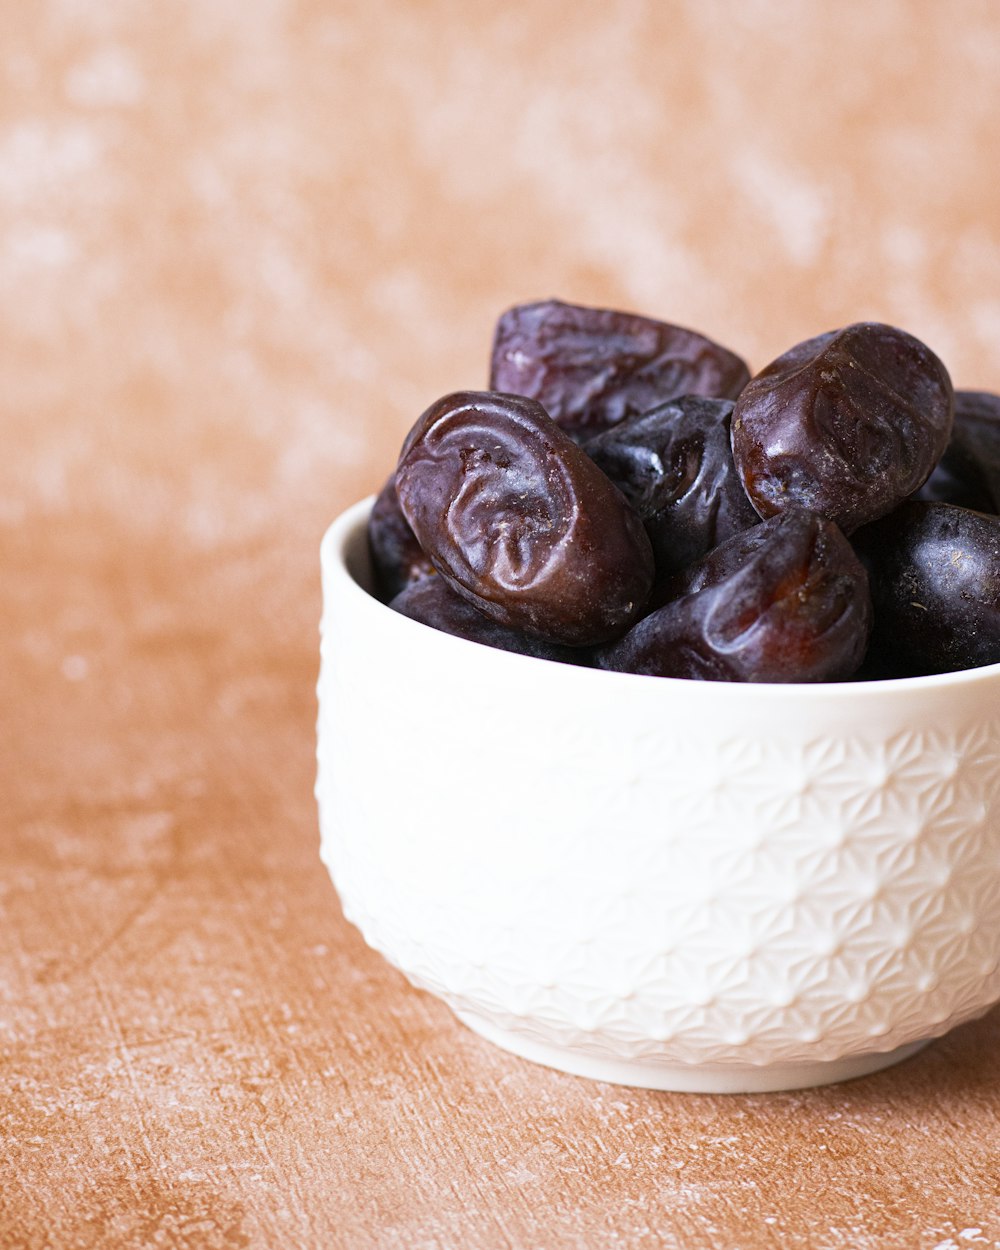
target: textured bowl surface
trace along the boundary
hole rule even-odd
[[[649,1087],[715,1091],[789,1088],[842,1079],[882,1067],[1000,1000],[1000,665],[943,677],[820,686],[757,686],[691,682],[591,671],[505,653],[444,635],[389,611],[367,592],[366,500],[335,521],[321,547],[324,595],[317,785],[324,857],[349,918],[412,982],[441,996],[472,1027],[511,1050],[570,1072]]]

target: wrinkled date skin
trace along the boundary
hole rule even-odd
[[[988,392],[956,391],[955,396],[955,417],[952,438],[940,462],[915,498],[922,500],[951,503],[966,508],[995,514],[1000,513],[1000,396]]]
[[[900,330],[876,323],[859,323],[801,343],[774,361],[753,379],[738,398],[733,416],[732,439],[735,460],[748,497],[761,516],[770,517],[790,506],[803,507],[832,519],[847,533],[887,513],[924,483],[944,452],[952,430],[954,389],[944,365],[922,342]]]
[[[885,518],[864,528],[853,537],[855,545],[869,570],[875,613],[874,654],[895,660],[894,672],[904,675],[953,671],[1000,662],[1000,518],[943,503],[909,501]]]
[[[700,559],[722,541],[758,523],[760,519],[749,502],[735,469],[729,440],[733,401],[687,396],[629,418],[586,443],[583,449],[618,487],[644,522],[653,546],[658,581]]]
[[[442,577],[431,577],[412,583],[388,604],[392,610],[439,631],[471,641],[515,653],[577,665],[586,664],[590,652],[586,649],[560,646],[506,627],[484,616],[468,602],[449,588]]]
[[[726,541],[707,558],[678,576],[673,589],[680,595],[639,622],[623,639],[597,652],[599,667],[634,673],[703,680],[782,683],[839,680],[852,676],[863,660],[870,633],[872,612],[866,573],[840,529],[820,516],[802,511],[788,511]]]
[[[628,313],[578,306],[553,300],[514,307],[500,317],[494,337],[490,385],[493,390],[524,395],[538,400],[553,420],[580,442],[632,416],[685,394],[735,399],[750,378],[746,364],[735,354],[694,331]]]
[[[425,552],[452,588],[492,620],[550,641],[575,646],[596,644],[621,634],[641,613],[653,585],[653,552],[641,521],[615,487],[580,448],[551,421],[538,401],[520,396],[483,392],[461,392],[441,398],[422,415],[405,442],[395,476],[401,508]]]
[[[388,479],[373,505],[368,524],[368,540],[378,596],[387,603],[410,585],[422,579],[434,576],[436,571],[420,545],[400,507],[393,475]]]

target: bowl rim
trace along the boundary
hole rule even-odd
[[[839,700],[858,699],[863,692],[866,696],[929,693],[951,688],[972,687],[1000,680],[1000,663],[938,674],[897,678],[808,683],[700,682],[687,679],[620,672],[565,664],[496,648],[441,632],[392,610],[357,580],[348,563],[353,548],[360,542],[376,497],[374,492],[344,509],[331,522],[321,540],[320,555],[324,581],[324,604],[330,590],[380,617],[387,613],[404,633],[428,642],[432,634],[442,646],[459,649],[466,655],[485,653],[494,661],[530,665],[537,674],[539,665],[567,674],[575,682],[623,682],[635,690],[637,682],[647,689],[658,688],[690,696],[693,689],[712,691],[712,697],[736,700],[764,698],[790,702],[815,700],[819,696]]]

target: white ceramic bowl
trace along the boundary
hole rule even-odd
[[[873,1072],[1000,1000],[1000,667],[905,681],[798,686],[703,683],[593,671],[514,655],[445,635],[391,612],[368,593],[367,500],[337,519],[321,546],[324,599],[317,786],[324,857],[349,918],[414,984],[438,994],[469,1026],[510,1051],[573,1073],[652,1088],[703,1091],[757,1091],[813,1085]]]

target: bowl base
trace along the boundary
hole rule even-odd
[[[483,1038],[510,1052],[539,1064],[573,1075],[616,1084],[665,1091],[722,1094],[770,1092],[807,1088],[845,1081],[877,1072],[912,1056],[929,1043],[923,1040],[907,1044],[887,1052],[861,1054],[830,1061],[777,1063],[766,1065],[737,1064],[676,1064],[606,1059],[575,1050],[541,1043],[510,1030],[502,1029],[470,1013],[458,1013],[461,1021]]]

